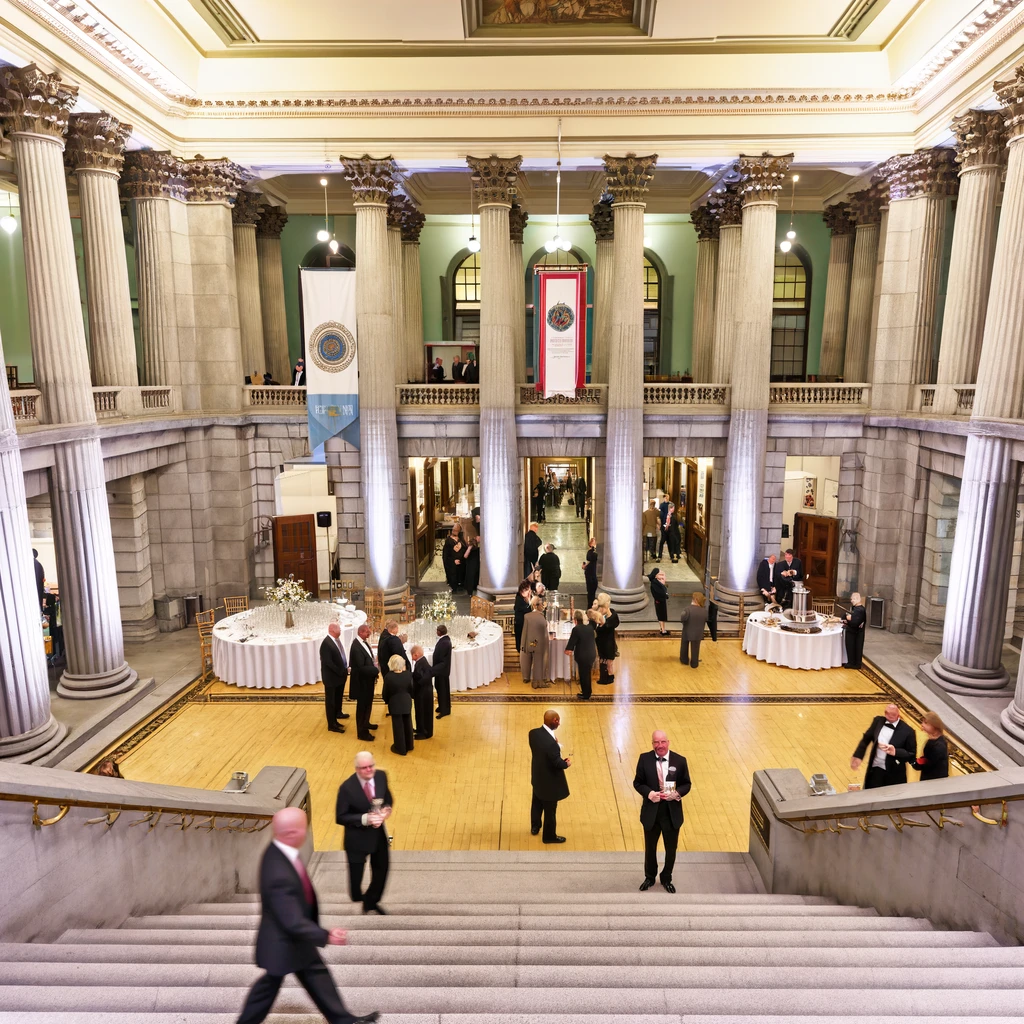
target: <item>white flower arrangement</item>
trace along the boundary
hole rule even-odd
[[[312,594],[303,587],[304,580],[295,580],[294,575],[290,575],[287,579],[277,578],[276,585],[260,587],[269,603],[281,606],[287,611],[293,611],[297,605],[310,600]]]
[[[450,622],[457,614],[457,605],[450,594],[440,594],[422,611],[422,617],[428,621],[439,622]]]

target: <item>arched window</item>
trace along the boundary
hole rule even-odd
[[[661,275],[658,269],[645,254],[643,269],[644,302],[643,353],[645,377],[655,377],[660,373],[661,355]]]
[[[454,339],[466,346],[478,346],[480,335],[480,266],[479,253],[470,253],[463,260],[454,273],[452,281],[453,285]]]
[[[811,284],[810,263],[806,253],[801,247],[795,246],[788,254],[776,250],[775,263],[770,378],[774,381],[802,381],[806,379],[807,341],[807,329],[809,317]]]

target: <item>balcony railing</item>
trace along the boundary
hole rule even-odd
[[[955,386],[954,390],[956,394],[956,414],[961,415],[970,415],[973,411],[975,395],[975,385],[969,385]]]
[[[769,385],[769,405],[780,407],[798,406],[809,407],[855,407],[869,405],[870,385],[865,383],[835,383],[831,384],[815,383],[787,383]]]
[[[244,385],[243,390],[243,405],[251,408],[305,410],[307,403],[305,386],[280,386]]]
[[[729,406],[730,386],[719,384],[644,384],[644,406]]]
[[[113,387],[92,387],[95,414],[98,420],[107,420],[177,412],[181,411],[180,389],[171,386]]]
[[[592,384],[577,388],[573,396],[557,395],[545,398],[543,392],[537,390],[534,384],[518,384],[518,405],[532,408],[559,408],[581,410],[594,412],[603,410],[606,406],[607,385]]]
[[[38,424],[41,400],[41,391],[33,389],[23,389],[10,392],[13,414],[16,426],[29,426]]]
[[[479,405],[479,386],[471,384],[410,384],[397,386],[396,390],[399,407],[475,407]]]

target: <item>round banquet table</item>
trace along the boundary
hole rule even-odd
[[[474,641],[454,642],[451,661],[450,692],[462,692],[486,685],[504,673],[504,643],[502,629],[493,622],[482,620],[474,627],[478,635]],[[424,646],[424,656],[432,664],[433,648]],[[407,653],[414,646],[411,642],[406,644]]]
[[[345,610],[329,604],[317,603],[311,608],[296,610],[296,625],[290,629],[284,628],[284,611],[277,611],[276,616],[268,616],[262,607],[225,618],[214,626],[212,652],[214,674],[224,683],[250,688],[282,688],[317,683],[321,678],[319,649],[330,621],[338,621],[341,628],[341,642],[347,653],[360,625],[366,621],[365,611]],[[280,619],[278,624],[266,622],[271,617]],[[254,618],[260,618],[259,625],[252,625]],[[253,612],[258,613],[251,619],[247,619]]]
[[[844,662],[844,646],[842,625],[821,626],[822,632],[815,634],[791,632],[765,625],[766,613],[757,611],[748,617],[743,643],[744,652],[753,655],[760,661],[796,669],[818,670],[841,667]],[[824,618],[818,616],[819,626]]]

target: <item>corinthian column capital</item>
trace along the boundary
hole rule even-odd
[[[717,209],[710,202],[697,208],[691,212],[691,223],[697,233],[698,241],[701,241],[718,238],[720,225]]]
[[[524,239],[524,231],[529,218],[529,214],[522,206],[517,203],[513,203],[510,212],[509,220],[510,226],[510,241],[516,243],[522,244]]]
[[[403,217],[406,211],[406,204],[411,204],[404,195],[395,193],[388,197],[387,204],[387,212],[386,216],[387,226],[390,229],[400,230]]]
[[[605,156],[603,161],[607,179],[606,189],[612,195],[614,203],[644,203],[650,182],[653,178],[658,156],[654,154],[647,156],[639,156],[629,152],[623,157]]]
[[[842,202],[825,207],[822,216],[823,220],[830,230],[832,235],[847,235],[853,232],[855,224],[851,216],[850,203]]]
[[[261,216],[261,208],[259,203],[262,193],[252,191],[240,190],[235,196],[232,208],[232,224],[237,225],[257,225]]]
[[[955,163],[956,153],[952,148],[936,147],[894,157],[885,163],[890,201],[914,198],[922,196],[939,197],[957,195],[958,179]]]
[[[613,196],[609,193],[605,193],[597,203],[595,203],[589,218],[595,234],[596,241],[614,241],[614,215],[612,210]]]
[[[850,217],[856,226],[880,223],[881,215],[882,196],[878,187],[874,185],[852,194],[849,198],[848,204]]]
[[[956,137],[956,162],[960,164],[960,173],[983,166],[1000,166],[1005,162],[1007,137],[1005,128],[1006,110],[971,110],[955,120],[951,127]]]
[[[1024,64],[1016,66],[1013,80],[1001,82],[995,82],[993,86],[997,97],[1004,106],[1005,124],[1008,140],[1016,139],[1024,134]]]
[[[34,63],[20,68],[0,67],[0,123],[8,134],[21,133],[41,135],[63,141],[67,129],[71,110],[77,99],[78,87],[63,84],[59,73],[45,74]]]
[[[739,155],[738,168],[743,177],[739,187],[742,200],[744,205],[762,202],[777,202],[779,192],[782,188],[793,159],[793,154],[778,156],[766,153],[759,156]]]
[[[401,225],[402,242],[419,243],[421,231],[425,223],[425,215],[410,202],[408,207],[403,213]]]
[[[283,230],[288,220],[288,216],[283,207],[264,205],[259,207],[259,218],[256,224],[256,231],[257,237],[274,238],[280,238]]]
[[[252,174],[239,165],[225,158],[208,159],[198,155],[193,159],[185,162],[185,175],[188,185],[188,197],[190,201],[203,203],[230,202],[236,198],[244,184],[252,179]]]
[[[479,205],[497,204],[511,205],[517,193],[517,183],[522,157],[501,158],[495,155],[484,158],[476,158],[467,156],[466,161],[470,169],[473,187],[476,200]]]
[[[184,201],[187,197],[188,188],[183,161],[166,151],[137,150],[125,153],[119,186],[122,199],[162,198],[172,198]]]
[[[743,200],[736,186],[728,186],[725,191],[714,194],[707,203],[715,209],[719,223],[719,228],[724,227],[741,225]]]
[[[124,163],[124,149],[133,127],[122,122],[106,112],[71,114],[64,157],[66,168],[73,173],[79,170],[100,170],[120,174]]]
[[[397,183],[398,166],[391,156],[375,158],[365,154],[360,158],[340,156],[343,176],[350,182],[354,201],[358,203],[377,204],[384,205],[393,193]]]

